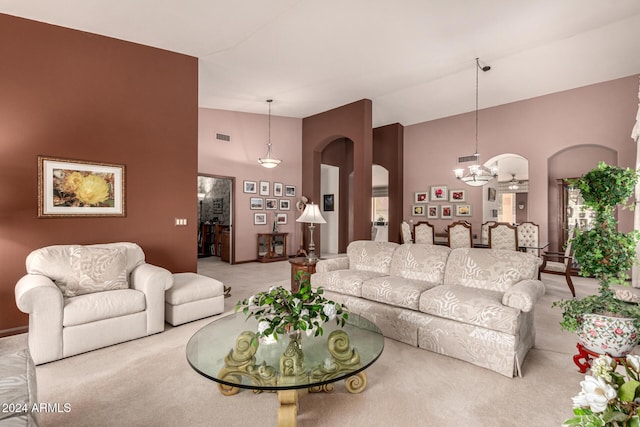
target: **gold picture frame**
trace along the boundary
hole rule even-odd
[[[125,188],[125,182],[126,174],[124,165],[38,156],[38,218],[65,217],[126,217]]]

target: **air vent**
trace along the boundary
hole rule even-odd
[[[230,141],[230,135],[223,134],[219,133],[216,133],[216,139],[224,141]]]
[[[475,162],[478,156],[479,155],[475,154],[473,155],[458,157],[458,163]]]

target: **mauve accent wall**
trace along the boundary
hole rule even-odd
[[[529,159],[530,191],[528,196],[529,220],[540,225],[541,240],[548,241],[548,221],[549,159],[558,153],[571,147],[590,146],[608,147],[617,153],[617,165],[624,167],[635,167],[636,145],[630,137],[638,106],[638,75],[628,77],[481,110],[479,114],[479,151],[483,162],[502,153],[517,154]],[[411,202],[415,191],[428,190],[431,185],[446,185],[450,188],[462,188],[467,190],[467,200],[473,207],[472,228],[479,232],[482,221],[482,187],[469,187],[456,180],[453,173],[457,156],[474,154],[475,113],[468,113],[404,127],[404,219],[417,221],[419,217],[411,217]],[[623,209],[618,215],[621,231],[630,231],[633,227],[633,213]],[[569,175],[576,170],[575,164],[582,164],[584,160],[576,156],[566,164]],[[442,232],[449,220],[433,220],[437,232]],[[555,170],[558,175],[564,172]]]
[[[272,231],[275,213],[283,213],[287,215],[287,224],[280,224],[277,231],[289,233],[287,237],[287,253],[294,256],[299,247],[301,225],[294,221],[301,215],[296,209],[296,204],[302,194],[301,178],[302,172],[301,155],[301,138],[302,120],[274,115],[277,110],[278,100],[272,102],[271,130],[272,154],[283,162],[273,169],[265,168],[258,163],[258,158],[266,156],[267,142],[269,134],[268,114],[255,114],[203,108],[199,108],[199,135],[198,172],[202,174],[231,177],[235,178],[235,190],[233,196],[235,209],[233,227],[235,262],[240,263],[257,260],[257,233],[268,233]],[[250,210],[250,197],[269,198],[284,199],[289,200],[290,210]],[[243,193],[243,182],[246,180],[258,182],[269,181],[269,195]],[[296,186],[296,197],[274,197],[273,192],[273,182]],[[267,225],[254,225],[254,213],[267,213]],[[230,142],[216,139],[216,132],[231,136]],[[265,111],[269,110],[265,101]]]
[[[197,199],[196,195],[198,111],[197,103],[198,65],[196,58],[96,35],[0,14],[0,179],[0,331],[26,326],[28,317],[17,309],[14,297],[14,285],[25,272],[25,258],[33,249],[54,244],[85,244],[120,241],[137,242],[144,250],[148,261],[174,271],[197,271],[196,241]],[[126,218],[37,218],[37,155],[126,165]],[[174,218],[188,218],[188,227],[175,227]]]

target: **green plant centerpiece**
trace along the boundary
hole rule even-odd
[[[596,168],[571,183],[579,189],[584,200],[584,204],[595,212],[593,227],[587,230],[576,230],[575,236],[571,240],[574,258],[579,266],[579,275],[597,278],[599,285],[598,294],[578,299],[555,301],[552,306],[563,309],[561,325],[562,329],[577,333],[584,346],[597,353],[608,353],[614,356],[624,356],[624,354],[613,354],[607,344],[597,344],[598,348],[589,347],[584,338],[599,338],[600,335],[609,334],[614,338],[626,335],[632,340],[631,349],[636,345],[640,326],[640,308],[635,304],[617,299],[611,284],[627,284],[628,272],[636,262],[636,245],[640,236],[637,230],[627,233],[619,232],[614,214],[616,206],[634,208],[627,202],[634,191],[638,178],[638,172],[632,169],[613,166],[600,162]],[[631,319],[635,331],[625,332],[618,322],[613,327],[613,331],[604,333],[604,321],[598,316],[594,321],[595,325],[586,326],[589,315],[606,316]]]
[[[271,288],[267,291],[257,293],[249,298],[238,302],[234,312],[242,311],[249,318],[254,317],[258,322],[258,330],[256,334],[258,338],[272,339],[277,340],[280,335],[292,335],[303,331],[308,335],[319,336],[323,334],[323,324],[334,319],[342,328],[348,319],[348,310],[345,305],[326,299],[323,295],[323,288],[312,289],[308,273],[300,271],[296,274],[296,279],[301,284],[298,292],[293,292],[280,286]]]

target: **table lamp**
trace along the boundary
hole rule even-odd
[[[326,222],[322,216],[319,209],[318,205],[313,203],[308,203],[305,208],[302,214],[295,222],[308,223],[309,225],[310,234],[309,251],[308,255],[305,260],[310,263],[314,263],[319,259],[315,254],[314,234],[315,224],[325,224]]]

